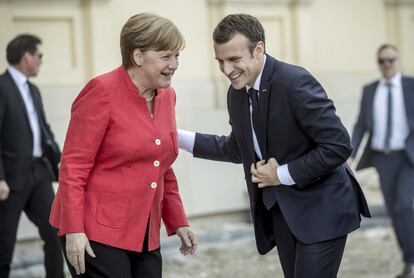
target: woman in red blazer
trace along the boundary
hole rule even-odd
[[[120,39],[123,65],[107,73],[94,78],[87,83],[73,103],[70,122],[65,141],[60,169],[59,188],[51,210],[50,223],[58,229],[72,276],[84,273],[83,277],[161,277],[160,224],[162,218],[169,235],[176,234],[181,238],[182,244],[180,251],[184,254],[194,253],[197,245],[194,234],[190,231],[178,189],[177,181],[171,166],[178,154],[177,135],[174,109],[176,98],[174,90],[170,87],[171,79],[178,65],[178,55],[184,44],[184,39],[174,24],[166,18],[142,12],[130,18],[122,28]]]

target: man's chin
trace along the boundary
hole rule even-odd
[[[231,82],[232,87],[237,90],[238,90],[242,89],[246,87],[247,86],[240,82]]]

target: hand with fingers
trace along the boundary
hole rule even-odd
[[[0,201],[3,201],[7,200],[10,193],[10,189],[6,181],[4,180],[0,180]]]
[[[269,186],[278,186],[281,184],[278,177],[277,172],[277,168],[279,164],[275,158],[270,158],[267,162],[264,160],[259,161],[255,164],[251,164],[252,183],[257,183],[259,188],[261,188]]]
[[[69,263],[75,268],[77,276],[86,272],[85,262],[85,251],[90,256],[94,258],[96,257],[91,247],[88,239],[85,233],[72,233],[66,235],[66,250],[67,256]]]
[[[191,254],[192,255],[195,253],[198,245],[196,236],[195,235],[189,228],[185,227],[181,227],[176,230],[176,232],[175,232],[179,238],[180,237],[182,243],[180,249],[179,249],[182,254],[185,255]]]

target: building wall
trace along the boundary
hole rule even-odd
[[[351,129],[357,112],[361,86],[378,76],[375,60],[375,51],[380,44],[387,41],[396,44],[400,49],[404,72],[414,74],[414,55],[412,49],[414,42],[414,0],[194,0],[154,0],[150,1],[120,0],[9,0],[0,2],[0,51],[4,52],[7,42],[19,32],[29,32],[39,35],[43,40],[44,62],[39,76],[32,80],[41,87],[47,115],[59,142],[62,146],[69,119],[71,102],[88,79],[95,75],[109,71],[120,64],[119,33],[122,26],[129,16],[139,12],[154,12],[173,20],[186,37],[186,47],[180,57],[180,65],[173,82],[178,95],[177,104],[177,119],[179,128],[223,134],[229,132],[228,119],[225,101],[228,82],[220,73],[213,54],[211,34],[218,21],[228,13],[250,13],[262,20],[267,36],[267,52],[278,59],[306,67],[320,80],[331,98],[335,100],[338,112],[347,127]],[[182,152],[174,166],[180,183],[182,195],[188,214],[192,216],[225,212],[247,208],[248,204],[241,166],[193,159],[189,154]],[[28,228],[20,229],[20,238],[33,236],[34,231],[24,218],[22,225]],[[0,56],[0,68],[6,68],[5,54]]]

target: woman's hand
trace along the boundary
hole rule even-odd
[[[178,237],[180,237],[182,244],[179,250],[183,255],[194,254],[197,248],[197,239],[195,235],[189,228],[185,227],[180,227],[174,232],[176,233]]]
[[[89,243],[89,241],[85,233],[72,233],[70,234],[66,234],[66,252],[69,263],[75,268],[77,276],[78,275],[85,273],[85,251],[92,257],[96,257]]]

